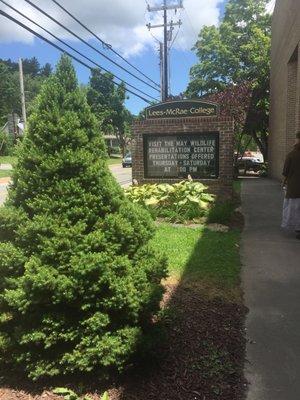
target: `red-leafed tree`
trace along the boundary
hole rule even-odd
[[[253,136],[247,135],[245,129],[248,118],[247,118],[251,104],[251,102],[253,91],[252,86],[249,82],[245,82],[239,85],[230,85],[225,90],[205,96],[205,100],[219,104],[221,116],[230,116],[234,118],[235,149],[238,154],[242,154],[251,141]]]

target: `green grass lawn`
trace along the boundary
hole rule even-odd
[[[241,191],[242,181],[241,179],[238,179],[233,181],[233,186],[234,192],[240,195]]]
[[[169,274],[178,278],[196,280],[203,280],[215,284],[219,287],[228,288],[234,288],[239,284],[240,264],[239,249],[240,231],[231,231],[224,233],[210,231],[204,228],[196,228],[176,227],[166,224],[162,224],[157,229],[156,235],[152,241],[153,246],[158,250],[164,252],[167,256],[169,263]]]
[[[13,176],[12,175],[12,171],[0,170],[0,178],[7,177]]]
[[[0,156],[0,164],[15,164],[17,160],[17,157],[13,156]]]
[[[120,157],[112,157],[108,159],[108,165],[121,165],[122,161],[122,158]]]

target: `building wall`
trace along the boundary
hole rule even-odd
[[[271,100],[270,123],[269,154],[270,173],[272,177],[280,179],[286,154],[292,149],[295,139],[295,134],[300,128],[300,0],[277,0],[273,16],[272,27],[271,75]]]
[[[159,134],[164,135],[183,134],[190,134],[203,132],[207,133],[212,132],[219,132],[219,179],[201,179],[200,181],[209,187],[210,191],[218,195],[222,198],[228,198],[232,196],[233,186],[233,131],[234,127],[232,118],[228,117],[194,117],[192,118],[178,118],[168,119],[142,120],[136,121],[133,125],[132,155],[133,159],[132,173],[132,177],[140,184],[161,182],[168,183],[175,183],[183,179],[169,178],[162,179],[158,178],[154,179],[145,177],[144,151],[144,139],[145,135]]]

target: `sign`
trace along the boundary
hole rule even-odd
[[[217,179],[219,175],[219,135],[216,131],[215,133],[206,133],[175,135],[144,135],[144,143],[145,177],[150,178],[187,178],[190,174],[193,178],[204,179]]]
[[[218,106],[215,104],[198,100],[183,100],[179,101],[166,102],[162,103],[152,106],[146,108],[146,119],[171,118],[196,117],[211,116],[218,116]]]

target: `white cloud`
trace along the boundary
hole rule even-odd
[[[145,26],[146,22],[162,23],[162,13],[149,14],[146,10],[146,2],[142,0],[83,0],[59,0],[61,4],[76,16],[100,37],[126,56],[140,54],[149,46],[153,46],[155,42]],[[177,38],[175,46],[182,49],[189,50],[196,41],[198,33],[203,25],[217,24],[220,12],[217,6],[225,0],[183,0],[184,8],[176,13],[170,12],[169,17],[176,21],[180,18],[183,23]],[[5,0],[10,4],[61,38],[66,39],[76,40],[65,31],[40,13],[23,0]],[[90,39],[91,35],[82,28],[73,20],[61,10],[51,0],[31,0],[36,4],[64,24],[86,39]],[[0,42],[15,42],[32,43],[34,40],[33,36],[0,15]],[[1,3],[2,9],[39,32],[38,28],[30,24]],[[157,36],[161,35],[160,29],[151,31]],[[149,0],[151,6],[160,1],[155,0]],[[168,0],[170,5],[176,0]]]

